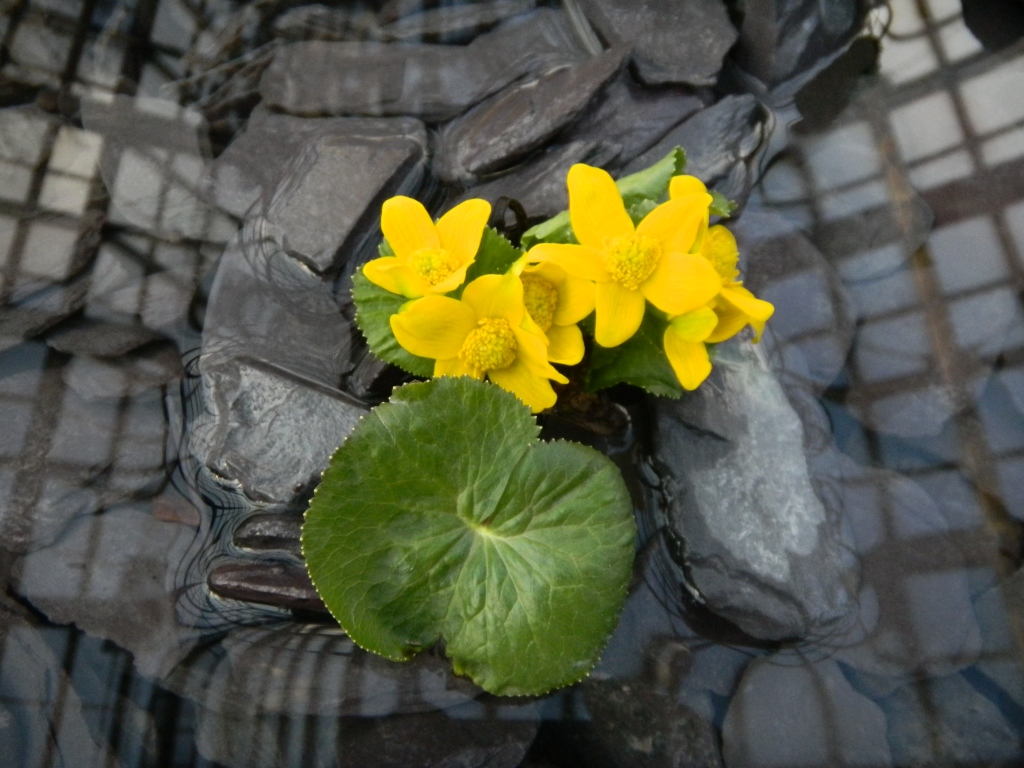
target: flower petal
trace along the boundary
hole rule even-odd
[[[567,178],[571,227],[580,244],[602,249],[607,239],[634,234],[635,228],[627,212],[615,182],[605,170],[582,164],[575,164],[570,168]]]
[[[433,374],[435,377],[446,376],[471,376],[478,379],[482,379],[485,375],[466,365],[461,358],[457,357],[444,360],[440,359],[436,360]]]
[[[528,273],[539,275],[554,285],[558,295],[553,321],[554,325],[569,325],[579,322],[593,311],[595,299],[594,282],[570,275],[552,262],[543,262],[528,269]]]
[[[390,292],[410,298],[417,298],[426,294],[429,290],[430,286],[423,278],[407,267],[404,261],[395,257],[382,257],[366,263],[363,268],[363,274],[368,280]]]
[[[701,248],[701,254],[708,259],[727,283],[734,280],[738,274],[737,264],[739,259],[738,245],[732,232],[722,225],[716,225],[708,230]]]
[[[453,298],[440,296],[428,296],[408,304],[397,314],[391,316],[390,323],[395,336],[401,346],[414,355],[439,360],[447,360],[457,356],[468,334],[476,327],[477,318],[471,307]]]
[[[459,259],[460,263],[467,265],[472,263],[479,248],[484,228],[491,214],[491,204],[483,199],[470,199],[456,206],[442,216],[435,226],[440,239],[441,246]]]
[[[505,318],[514,329],[522,323],[525,312],[522,281],[518,276],[511,272],[504,275],[483,275],[467,285],[462,294],[462,301],[474,310],[478,318]]]
[[[640,287],[640,291],[654,305],[670,315],[684,314],[708,303],[721,290],[722,280],[710,263],[704,257],[694,254],[676,253],[664,256],[655,271]]]
[[[517,342],[517,359],[522,361],[536,375],[563,383],[567,383],[568,379],[550,364],[548,357],[548,344],[546,336],[536,334],[517,327],[514,331]]]
[[[766,323],[774,312],[774,307],[771,303],[757,298],[739,282],[724,285],[715,310],[719,317],[719,324],[708,339],[709,343],[716,343],[732,337],[748,323],[755,329],[755,342],[759,341]]]
[[[547,354],[548,360],[554,363],[569,365],[574,365],[580,362],[583,358],[585,350],[582,333],[577,325],[573,324],[555,325],[548,329],[547,336],[549,343]]]
[[[646,304],[643,294],[639,291],[632,291],[615,282],[604,282],[596,285],[595,307],[596,311],[595,340],[603,347],[614,347],[620,345],[635,334],[643,320]]]
[[[600,251],[586,246],[571,244],[541,243],[530,249],[527,254],[527,259],[531,262],[547,262],[555,264],[560,267],[569,274],[579,278],[599,282],[607,282],[610,278],[609,274],[603,264],[603,259]]]
[[[706,194],[696,194],[672,199],[658,206],[641,221],[637,228],[637,234],[659,240],[664,253],[688,253],[693,245],[703,222],[707,219],[711,196]]]
[[[554,405],[557,397],[547,379],[533,373],[523,361],[518,360],[509,367],[488,372],[488,377],[492,382],[515,395],[531,408],[532,412],[537,413]]]
[[[664,336],[664,346],[666,355],[681,385],[687,390],[694,390],[705,380],[710,373],[712,368],[706,346],[702,343],[696,343],[682,340],[671,325],[666,329]]]
[[[683,341],[694,343],[704,342],[711,334],[718,322],[718,318],[714,311],[707,307],[701,307],[693,311],[674,318],[669,322],[676,337]]]
[[[671,178],[669,185],[669,194],[671,199],[693,194],[706,194],[707,190],[706,185],[697,177],[690,175],[680,175]]]
[[[418,201],[408,197],[396,196],[384,202],[381,215],[381,227],[385,238],[395,254],[400,259],[404,259],[423,248],[440,248],[440,239],[434,224],[424,206]]]

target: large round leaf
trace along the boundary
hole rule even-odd
[[[634,553],[635,529],[628,492],[616,467],[599,452],[572,442],[541,443],[535,419],[515,397],[495,386],[467,378],[443,378],[397,388],[390,400],[367,415],[332,458],[306,514],[301,543],[310,575],[327,607],[356,643],[388,658],[402,661],[442,639],[455,669],[492,693],[511,695],[537,694],[581,680],[594,664],[616,622],[626,591]]]

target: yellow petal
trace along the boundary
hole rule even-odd
[[[423,282],[426,286],[425,293],[430,294],[446,294],[456,289],[464,282],[468,268],[472,263],[471,261],[464,264],[449,275],[446,279],[439,283],[432,286],[424,280]]]
[[[430,286],[423,278],[407,267],[404,261],[394,257],[382,257],[366,263],[363,268],[363,274],[368,280],[390,292],[410,298],[417,298],[426,294],[429,290]]]
[[[515,395],[531,408],[532,412],[537,413],[554,405],[557,398],[547,378],[535,375],[523,361],[518,360],[509,367],[488,372],[488,377],[492,382]]]
[[[722,281],[719,275],[705,258],[696,254],[676,253],[664,256],[655,271],[640,287],[640,291],[654,305],[670,315],[684,314],[708,303],[721,289]]]
[[[484,375],[482,372],[477,372],[473,369],[465,364],[461,358],[457,357],[444,360],[436,360],[433,374],[435,377],[446,376],[471,376],[475,378],[482,379]]]
[[[733,281],[738,274],[737,266],[739,258],[738,245],[732,232],[722,225],[716,225],[708,230],[700,251],[712,264],[726,282]]]
[[[577,163],[570,168],[567,178],[570,220],[573,231],[579,243],[596,248],[603,248],[606,240],[617,237],[632,235],[635,230],[614,180],[605,170]]]
[[[615,282],[604,282],[596,285],[595,307],[596,311],[595,336],[597,343],[605,347],[616,347],[633,336],[642,322],[646,304],[643,294],[639,291],[632,291]]]
[[[403,196],[396,196],[385,201],[382,207],[381,226],[385,238],[396,256],[400,259],[404,259],[422,248],[439,248],[441,244],[436,228],[427,211],[419,201]]]
[[[578,326],[574,324],[567,325],[553,325],[546,334],[549,341],[547,352],[548,360],[554,363],[569,365],[575,365],[583,359],[585,349],[582,334]]]
[[[703,221],[707,218],[711,196],[696,194],[672,199],[658,206],[641,221],[637,228],[637,233],[642,236],[653,238],[660,242],[663,253],[686,253],[691,250]]]
[[[569,274],[579,278],[599,282],[605,282],[611,279],[603,263],[602,255],[599,250],[581,245],[567,244],[543,243],[534,246],[527,254],[527,259],[532,262],[552,263],[560,267]]]
[[[700,253],[702,250],[708,230],[710,222],[710,212],[702,220],[693,244],[688,252],[691,253]]]
[[[676,337],[683,341],[694,343],[705,341],[711,334],[718,322],[718,318],[714,311],[707,307],[702,307],[672,319],[670,323]]]
[[[551,262],[542,262],[526,269],[525,273],[538,275],[552,284],[556,289],[558,296],[553,322],[556,325],[569,325],[579,322],[594,310],[594,282],[567,274],[562,268]]]
[[[681,385],[687,390],[694,390],[705,380],[710,373],[712,368],[706,347],[704,343],[696,343],[682,340],[671,325],[666,329],[664,337],[664,348],[669,361]]]
[[[707,189],[704,183],[697,177],[690,175],[680,175],[674,177],[670,180],[669,189],[670,198],[675,198],[695,194],[707,194]]]
[[[440,239],[441,246],[467,266],[472,263],[478,250],[483,232],[491,212],[491,203],[481,199],[470,199],[456,206],[441,217],[436,224],[436,229]]]
[[[414,355],[438,360],[456,358],[468,334],[476,327],[477,317],[470,306],[453,298],[440,296],[428,296],[405,305],[400,313],[391,316],[390,323],[395,336],[401,346]]]
[[[471,282],[463,291],[462,301],[474,310],[478,318],[505,318],[514,329],[522,323],[525,312],[522,282],[518,276],[511,272],[504,275],[485,275]]]
[[[732,336],[749,323],[755,330],[755,343],[760,340],[765,324],[774,312],[774,306],[770,303],[757,298],[739,282],[723,285],[716,310],[720,317],[719,326],[725,326],[721,331],[717,328],[708,341],[716,343]],[[733,328],[737,323],[741,324],[727,336],[722,337],[722,334]]]
[[[550,364],[548,357],[548,342],[546,336],[528,331],[522,328],[513,329],[517,342],[517,360],[521,361],[536,375],[563,383],[567,383],[568,379]]]
[[[709,343],[718,343],[730,339],[742,330],[749,323],[746,315],[732,304],[719,299],[714,310],[718,318],[718,322],[715,328],[705,341]]]

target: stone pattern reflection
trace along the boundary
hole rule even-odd
[[[0,751],[17,765],[232,766],[352,765],[569,766],[1014,765],[1022,760],[1024,607],[1020,563],[1024,491],[1024,172],[1024,102],[1015,91],[1024,60],[1020,45],[985,55],[950,0],[896,0],[881,51],[881,76],[857,79],[846,108],[798,124],[792,102],[856,37],[867,4],[771,2],[745,17],[719,0],[648,0],[635,7],[595,0],[310,5],[146,0],[128,4],[34,0],[3,17],[0,71],[0,459]],[[545,434],[589,441],[619,463],[633,492],[644,544],[624,616],[598,668],[584,684],[532,703],[483,697],[433,653],[401,666],[362,652],[327,618],[303,570],[296,540],[303,506],[327,453],[399,378],[369,357],[354,329],[345,287],[352,270],[375,251],[379,201],[392,194],[416,194],[438,213],[467,196],[514,197],[537,219],[565,208],[564,172],[580,160],[626,174],[657,160],[678,143],[688,148],[692,171],[744,206],[734,223],[749,284],[779,308],[761,348],[722,348],[722,364],[699,395],[681,402],[585,402],[546,417]],[[355,62],[350,79],[332,78],[338,62]]]

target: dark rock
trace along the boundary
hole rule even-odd
[[[60,352],[75,355],[87,355],[97,357],[117,357],[133,351],[142,346],[163,338],[161,335],[141,325],[131,325],[81,318],[62,325],[46,334],[46,344]]]
[[[156,520],[147,506],[126,506],[79,518],[55,544],[25,556],[15,579],[15,589],[54,623],[73,624],[95,636],[108,639],[133,652],[136,667],[145,675],[161,675],[185,656],[200,633],[179,623],[175,611],[177,597],[172,578],[196,532],[191,527]]]
[[[700,97],[680,88],[669,87],[658,89],[645,88],[637,84],[627,72],[623,72],[596,97],[591,107],[559,137],[565,142],[586,141],[602,141],[621,146],[620,153],[616,161],[618,165],[625,165],[648,149],[672,128],[705,105]]]
[[[794,103],[803,119],[793,128],[801,134],[823,131],[848,107],[855,90],[865,75],[877,73],[882,45],[876,37],[858,37],[846,51],[804,85],[795,95]]]
[[[219,476],[239,481],[249,499],[283,505],[305,504],[307,496],[336,448],[341,444],[367,410],[365,406],[341,393],[258,361],[242,358],[203,366],[203,387],[207,413],[192,424],[188,449]]]
[[[707,606],[754,637],[769,639],[794,638],[831,631],[853,608],[846,584],[837,518],[822,503],[813,487],[805,447],[805,427],[757,348],[744,341],[720,345],[714,370],[707,384],[681,400],[655,399],[654,456],[663,477],[669,524],[681,545],[681,566]]]
[[[465,42],[489,27],[507,18],[528,12],[537,6],[536,0],[489,0],[461,5],[447,5],[404,16],[383,27],[379,32],[380,39],[391,41],[418,41],[429,37],[432,42],[451,43]]]
[[[316,41],[283,46],[263,76],[261,90],[265,105],[296,114],[311,115],[357,114],[370,115],[413,115],[429,121],[448,119],[526,74],[540,74],[552,68],[585,58],[563,14],[550,9],[539,9],[533,13],[506,22],[466,46],[422,45]]]
[[[81,276],[66,284],[57,284],[42,288],[22,296],[13,298],[0,308],[0,350],[7,349],[45,332],[81,310],[85,305],[89,285],[86,276]]]
[[[500,197],[509,197],[521,203],[530,218],[549,218],[567,209],[568,199],[566,184],[567,173],[573,164],[582,162],[599,167],[608,167],[618,156],[617,145],[594,141],[575,141],[565,145],[553,146],[506,174],[472,187],[450,204],[450,208],[469,198],[482,198],[494,204]]]
[[[480,175],[501,170],[546,142],[579,114],[598,90],[619,70],[628,52],[628,46],[618,46],[591,59],[572,66],[554,70],[533,81],[513,86],[489,99],[450,123],[441,131],[433,167],[441,179],[447,181],[468,181]]]
[[[268,513],[250,517],[236,529],[233,538],[235,545],[241,548],[259,551],[285,551],[297,555],[301,555],[301,529],[303,521],[301,515]]]
[[[725,56],[737,39],[737,32],[730,22],[725,5],[719,0],[644,0],[626,5],[609,0],[584,0],[583,4],[588,18],[607,41],[614,43],[629,43],[634,49],[634,62],[640,78],[648,84],[679,83],[698,86],[714,84]]]
[[[100,359],[84,356],[76,357],[60,370],[66,385],[86,400],[107,399],[119,399],[123,397],[137,397],[149,390],[161,387],[183,375],[180,353],[172,344],[160,344],[121,359]]]
[[[412,377],[400,369],[385,362],[371,353],[368,349],[364,349],[361,357],[359,357],[345,383],[344,389],[362,400],[379,402],[387,399],[394,387],[410,381]]]
[[[863,0],[837,0],[827,3],[807,3],[800,0],[746,0],[744,21],[740,28],[740,41],[735,52],[736,60],[744,70],[773,91],[788,80],[801,84],[835,58],[861,30],[870,2]]]
[[[723,748],[726,764],[731,768],[753,768],[759,766],[885,766],[893,763],[885,738],[886,720],[878,706],[853,688],[834,661],[807,663],[794,654],[757,660],[749,666],[729,707],[723,726]]]
[[[714,105],[699,112],[668,133],[663,139],[628,165],[622,173],[627,174],[647,168],[662,158],[676,146],[681,146],[687,153],[686,173],[697,177],[729,198],[743,203],[758,176],[757,163],[769,135],[771,122],[770,113],[750,95],[726,97]]]
[[[418,188],[424,173],[423,161],[425,136],[421,123],[410,120],[353,120],[363,126],[347,125],[340,134],[326,136],[314,142],[307,139],[306,147],[285,172],[266,209],[265,216],[270,229],[285,251],[318,272],[327,273],[337,269],[339,258],[356,252],[367,237],[377,237],[380,206],[386,198],[396,194],[413,194]]]
[[[330,388],[337,388],[349,366],[349,352],[354,326],[343,317],[330,285],[315,275],[306,267],[283,253],[273,240],[264,219],[255,218],[247,221],[242,231],[229,245],[222,256],[207,305],[203,335],[201,366],[205,368],[221,361],[243,356],[262,361]]]
[[[1013,44],[1024,36],[1024,4],[1017,0],[962,0],[963,19],[966,26],[985,48],[992,51],[1000,50]]]
[[[208,584],[212,592],[223,598],[273,605],[292,610],[323,614],[329,614],[303,566],[295,564],[259,562],[255,563],[236,563],[219,565],[209,573]]]
[[[895,762],[901,766],[972,765],[1019,765],[1024,757],[1019,724],[1011,724],[997,706],[971,685],[963,674],[925,680],[916,685],[902,688],[880,702],[888,720],[888,739]]]

